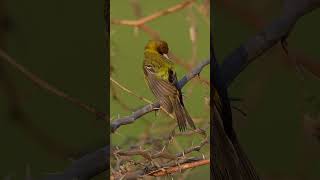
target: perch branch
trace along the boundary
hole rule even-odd
[[[122,85],[111,77],[110,76],[110,80],[120,88],[126,92],[132,95],[145,102],[151,104],[152,102],[146,98],[142,96],[140,96],[136,94],[127,88]],[[160,107],[162,111],[163,110],[170,118],[174,119],[174,116],[168,112],[163,108]]]

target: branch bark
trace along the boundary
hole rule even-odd
[[[183,164],[178,166],[171,167],[167,169],[161,169],[158,171],[149,175],[153,176],[157,176],[157,177],[161,176],[165,176],[169,174],[175,173],[176,172],[180,172],[180,171],[192,168],[200,166],[205,165],[210,163],[210,161],[209,159],[205,159],[203,160],[197,161]]]
[[[111,180],[126,179],[130,180],[142,178],[148,176],[160,177],[175,173],[184,170],[197,167],[204,165],[206,165],[210,163],[210,159],[196,158],[191,158],[187,159],[183,159],[176,161],[172,161],[162,166],[158,167],[155,169],[147,169],[139,170],[131,172],[124,174],[117,173],[112,175],[110,178]]]
[[[254,60],[272,47],[277,43],[288,36],[290,32],[298,20],[303,16],[311,12],[320,6],[320,0],[284,0],[283,13],[267,27],[259,33],[253,37],[236,49],[229,55],[225,58],[221,67],[222,72],[222,76],[225,82],[228,87],[234,79]]]
[[[286,0],[284,2],[283,12],[279,17],[263,30],[243,44],[224,59],[221,69],[221,76],[227,88],[232,82],[251,62],[271,48],[277,43],[286,39],[292,30],[297,21],[303,16],[320,6],[320,0],[311,0],[307,1],[293,0],[292,1]],[[254,168],[246,155],[242,149],[233,129],[231,137],[228,138],[217,115],[214,109],[210,109],[212,114],[213,112],[211,128],[212,138],[211,151],[211,157],[213,161],[211,164],[212,173],[211,175],[213,179],[229,179],[252,180],[257,180],[259,178]]]
[[[108,162],[109,154],[110,150],[108,145],[94,152],[88,154],[77,160],[76,160],[67,168],[61,173],[53,174],[55,175],[50,175],[42,179],[43,180],[69,180],[73,179],[82,180],[88,180],[97,175],[107,170],[109,166]]]

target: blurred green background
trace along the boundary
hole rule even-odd
[[[287,57],[279,44],[278,44],[249,65],[232,84],[229,90],[230,96],[244,98],[242,103],[232,103],[248,113],[247,118],[243,118],[238,112],[234,111],[234,119],[241,144],[263,179],[278,180],[313,180],[320,179],[320,142],[316,135],[320,120],[320,109],[319,102],[320,83],[319,78],[309,72],[310,66],[304,66],[304,70],[297,71],[292,60]],[[217,57],[220,61],[249,38],[253,37],[282,13],[282,1],[252,1],[248,0],[242,1],[231,0],[227,1],[218,0],[215,5],[214,11],[215,17],[214,31]],[[320,16],[320,10],[316,10],[299,20],[288,39],[288,47],[290,55],[300,62],[317,65],[319,76],[320,64],[319,37],[320,26],[319,22]]]
[[[144,47],[151,37],[141,29],[138,30],[129,26],[111,24],[111,37],[110,41],[111,49],[111,60],[112,72],[111,77],[136,94],[147,98],[151,100],[155,99],[145,82],[142,67]],[[208,58],[210,54],[209,51],[209,17],[202,15],[197,8],[201,5],[203,1],[196,1],[196,4],[171,14],[156,19],[146,24],[149,27],[159,33],[161,39],[167,41],[171,52],[176,56],[180,58],[183,63],[190,63],[192,58],[192,43],[190,39],[189,30],[191,23],[190,19],[193,15],[197,33],[196,42],[196,64]],[[162,112],[156,118],[154,113],[149,113],[139,120],[132,124],[120,127],[115,134],[111,134],[111,141],[113,146],[119,146],[124,149],[136,144],[145,134],[155,138],[167,136],[173,130],[176,121],[166,117]],[[162,1],[150,0],[142,0],[138,1],[130,0],[126,1],[111,0],[110,20],[117,19],[135,20],[139,14],[143,17],[178,4],[182,0],[166,0]],[[209,123],[209,112],[208,107],[205,103],[209,97],[210,93],[209,87],[195,80],[186,85],[182,90],[185,96],[184,102],[189,113],[194,119],[196,126],[203,127]],[[146,105],[146,103],[131,95],[125,92],[113,84],[114,88],[110,93],[111,97],[115,91],[120,101],[111,98],[110,103],[111,120],[121,117],[129,115],[135,110]],[[195,168],[189,172],[187,179],[209,179],[209,164],[201,167]],[[199,134],[195,136],[176,138],[180,145],[185,149],[200,142]],[[178,79],[181,78],[189,71],[176,63],[176,68]],[[209,159],[209,145],[206,145],[200,152],[192,154],[197,157],[202,157],[201,153],[205,154]],[[209,81],[209,65],[201,72],[201,76]],[[183,177],[178,174],[174,178]],[[208,135],[210,130],[207,130]],[[196,120],[199,118],[203,120]],[[181,152],[176,150],[175,152]]]
[[[43,79],[70,95],[103,111],[106,109],[106,78],[107,74],[105,32],[103,12],[104,1],[68,1],[58,0],[50,1],[32,0],[28,1],[8,0],[1,0],[1,29],[8,32],[1,31],[1,43],[11,57]],[[51,94],[44,90],[37,87],[20,73],[3,61],[0,61],[1,78],[0,83],[0,139],[1,145],[0,162],[1,166],[0,173],[0,178],[9,177],[13,179],[24,179],[27,170],[29,169],[33,178],[43,177],[50,173],[59,172],[71,164],[72,160],[80,157],[85,154],[96,150],[104,146],[106,142],[106,121],[96,120],[95,115],[87,112],[57,96]],[[19,109],[25,113],[20,118],[14,118],[18,114],[11,111]],[[105,174],[95,179],[105,179]],[[14,86],[8,89],[8,82]],[[18,108],[11,108],[16,104]],[[13,99],[16,95],[18,100]],[[4,80],[5,76],[9,80]]]
[[[261,176],[265,179],[280,180],[317,180],[320,176],[319,140],[313,135],[320,120],[319,79],[306,70],[297,73],[291,61],[287,59],[281,48],[278,44],[249,66],[235,81],[230,88],[230,96],[244,98],[243,102],[235,104],[249,115],[244,119],[238,112],[234,112],[236,127],[242,145]],[[105,109],[106,56],[103,11],[104,1],[47,1],[33,0],[29,1],[1,0],[1,25],[0,44],[20,63],[50,83],[69,94],[95,106],[100,110]],[[1,78],[0,85],[0,142],[2,142],[0,158],[1,167],[0,174],[1,179],[10,176],[14,179],[24,179],[26,172],[29,168],[33,177],[44,177],[46,173],[61,171],[74,159],[105,145],[105,122],[95,120],[95,116],[37,87],[14,69],[1,61],[0,66]],[[216,53],[219,61],[281,14],[281,1],[236,1],[232,0],[226,1],[218,0],[215,5],[215,25]],[[111,28],[114,57],[112,61],[116,68],[114,75],[116,79],[138,94],[154,99],[144,82],[141,67],[144,45],[149,38],[142,30],[135,35],[133,28],[118,25]],[[179,57],[186,61],[190,60],[191,48],[188,28],[189,24],[186,19],[187,9],[158,19],[147,24],[159,32],[161,37],[168,42],[171,50]],[[289,51],[299,55],[319,65],[320,52],[318,48],[320,26],[318,22],[320,15],[319,9],[299,20],[289,38]],[[117,134],[111,136],[113,143],[121,144],[127,136],[135,137],[145,128],[146,124],[154,121],[154,114],[150,114],[143,120],[119,129]],[[209,55],[208,23],[196,12],[198,31],[198,47],[197,60],[205,59]],[[186,105],[190,114],[197,116],[202,114],[203,100],[199,101],[197,95],[209,95],[202,85],[192,87],[192,96],[186,97]],[[129,0],[111,0],[111,17],[119,19],[135,19]],[[175,4],[182,1],[165,0],[158,2],[143,0],[143,15],[147,15],[155,11]],[[141,107],[144,103],[118,90],[125,102],[132,108]],[[130,112],[124,110],[115,102],[111,102],[111,117],[128,115]],[[208,167],[194,169],[193,178],[206,178]],[[21,119],[16,119],[11,109],[16,102],[24,114]],[[14,88],[8,91],[6,82],[2,77],[7,77]],[[186,73],[185,69],[176,68],[179,77]],[[155,121],[160,124],[167,124],[172,121],[165,118],[164,122]],[[190,88],[191,82],[183,89],[186,94]],[[208,67],[201,75],[207,77],[209,71]],[[13,102],[11,94],[15,94],[19,99]],[[95,179],[104,179],[103,174]]]

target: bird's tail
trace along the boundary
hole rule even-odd
[[[171,100],[173,107],[174,113],[175,111],[175,116],[177,120],[178,126],[180,131],[184,131],[186,130],[187,122],[191,128],[196,129],[195,125],[192,119],[185,108],[183,104],[177,96],[176,98],[172,98]]]

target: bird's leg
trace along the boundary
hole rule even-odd
[[[156,121],[157,114],[160,109],[161,108],[154,108],[155,114],[155,119]]]

